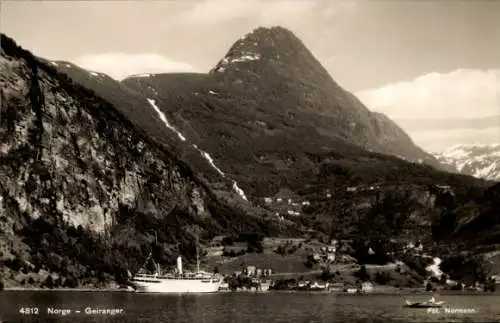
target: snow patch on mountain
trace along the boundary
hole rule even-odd
[[[434,154],[440,163],[454,167],[457,171],[457,172],[483,179],[500,181],[500,144],[468,144],[456,145],[448,149],[443,152]]]
[[[164,113],[160,110],[156,104],[155,100],[148,98],[147,100],[154,109],[158,114],[160,118],[166,126],[170,129],[175,132],[182,141],[186,141],[186,137],[179,131],[173,126],[169,123]],[[222,177],[226,176],[224,172],[216,165],[213,159],[210,154],[205,151],[201,149],[195,144],[193,144],[193,147],[200,152],[200,153],[207,161]],[[233,185],[232,187],[235,192],[246,201],[248,200],[243,190],[238,186],[237,182],[233,180]]]
[[[198,148],[197,148],[200,152],[202,155],[215,170],[223,177],[225,177],[225,173],[216,165],[212,157],[206,152]]]
[[[147,100],[149,103],[154,109],[158,114],[160,118],[168,128],[175,132],[182,141],[186,141],[186,138],[173,126],[169,123],[165,115],[164,114],[157,106],[154,99],[152,99],[148,98]]]
[[[204,151],[197,146],[198,145],[193,145],[194,148],[198,150],[201,154],[216,171],[223,177],[227,176],[226,175],[215,163],[213,159],[210,155],[210,154],[205,151]],[[244,191],[238,186],[237,182],[233,180],[233,183],[232,188],[243,200],[248,201],[248,200]]]
[[[235,63],[240,63],[253,61],[261,59],[261,55],[259,53],[247,52],[242,52],[237,55],[235,54],[230,54],[223,58],[219,63],[215,69],[215,72],[222,72],[229,66]]]
[[[243,55],[238,57],[227,58],[227,57],[223,59],[223,64],[226,63],[233,63],[246,62],[250,61],[259,60],[261,57],[261,55],[256,53],[247,53]]]
[[[128,76],[129,78],[136,77],[150,77],[153,75],[148,73],[143,73],[141,74],[137,74]]]
[[[216,165],[213,159],[210,155],[210,154],[205,151],[201,149],[195,144],[193,144],[193,147],[200,152],[200,153],[215,170],[223,177],[225,177],[225,173]]]
[[[486,168],[478,169],[477,168],[476,172],[475,176],[480,178],[484,178],[488,177],[496,171],[498,171],[497,169],[497,165],[494,163],[489,164],[491,165],[484,167]]]
[[[236,181],[233,181],[233,190],[235,190],[244,200],[248,201],[248,200],[243,190],[240,188],[239,187]]]

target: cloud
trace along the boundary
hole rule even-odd
[[[194,72],[194,68],[189,64],[182,62],[174,61],[166,57],[153,53],[143,53],[133,54],[114,52],[106,53],[81,56],[72,61],[77,65],[83,68],[94,71],[104,73],[118,80],[121,80],[126,77],[134,74],[151,73],[155,73]]]
[[[490,127],[492,128],[478,129],[462,129],[440,130],[409,132],[409,134],[415,143],[425,150],[433,152],[441,152],[448,148],[458,144],[475,144],[473,143],[489,144],[500,143],[500,127]]]
[[[315,13],[325,12],[329,15],[340,11],[352,10],[355,7],[356,1],[340,1],[334,4],[330,2],[322,1],[302,0],[290,1],[258,0],[254,1],[246,0],[207,0],[195,4],[189,9],[178,16],[177,21],[185,24],[206,25],[210,25],[224,23],[232,20],[245,19],[250,19],[254,23],[265,26],[270,25],[286,24],[299,20],[304,20],[305,16]]]
[[[462,118],[432,119],[431,117],[423,119],[412,118],[402,119],[393,119],[397,124],[408,131],[426,131],[441,130],[464,129],[482,129],[486,128],[497,127],[500,129],[500,112],[499,115],[495,116],[475,118]]]
[[[446,73],[433,73],[424,75],[410,81],[395,83],[379,88],[359,92],[355,94],[366,104],[369,109],[387,114],[390,118],[432,118],[436,119],[455,118],[474,118],[498,115],[500,111],[500,69],[484,70],[461,69]]]
[[[356,93],[357,97],[364,102],[370,110],[384,113],[397,122],[409,134],[416,144],[427,150],[434,151],[440,151],[457,144],[488,143],[495,143],[500,141],[500,131],[498,115],[500,114],[500,69],[482,70],[460,69],[447,73],[430,73],[409,81],[400,82],[387,85],[380,88],[363,91]]]
[[[193,7],[184,12],[178,16],[177,21],[189,24],[197,24],[197,25],[222,23],[236,19],[242,19],[254,13],[256,8],[254,3],[249,1],[231,0],[221,0],[219,1],[204,1],[200,3],[196,3]]]

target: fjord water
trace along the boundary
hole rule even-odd
[[[160,295],[119,292],[36,291],[5,291],[0,294],[0,322],[155,322],[182,323],[201,322],[205,323],[232,322],[237,323],[254,322],[258,323],[275,322],[289,323],[346,322],[500,322],[500,295],[479,295],[473,296],[459,295],[449,295],[438,297],[448,303],[448,308],[459,309],[474,309],[475,313],[467,314],[431,313],[425,309],[409,309],[401,307],[405,298],[427,299],[429,295],[412,296],[396,295],[343,295],[283,292],[261,294],[243,293],[229,293],[202,295]],[[123,313],[114,316],[99,314],[91,315],[85,314],[85,308],[95,308],[123,309]],[[47,315],[48,307],[73,310],[71,314],[65,316]],[[19,314],[20,307],[38,307],[39,315]],[[81,314],[73,313],[79,309]]]

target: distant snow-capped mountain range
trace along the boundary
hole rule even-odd
[[[438,159],[440,163],[453,167],[460,173],[489,180],[500,181],[500,143],[495,144],[463,144],[454,146],[440,153],[434,153],[434,156]]]

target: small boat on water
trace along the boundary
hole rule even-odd
[[[443,301],[436,301],[434,297],[427,301],[412,301],[406,300],[405,302],[405,306],[403,307],[414,308],[440,308],[444,306],[445,302]]]

